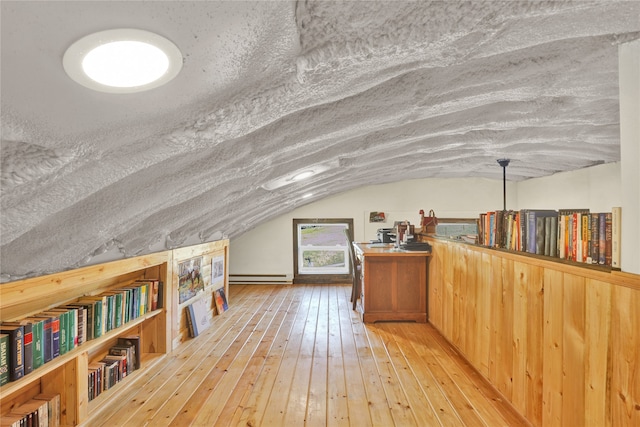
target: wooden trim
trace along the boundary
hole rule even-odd
[[[292,223],[293,249],[293,276],[292,283],[297,284],[328,283],[331,284],[345,283],[351,281],[351,274],[343,275],[335,274],[331,275],[309,274],[298,274],[298,250],[297,227],[299,223],[326,224],[347,224],[351,234],[351,240],[353,240],[353,218],[293,218]],[[345,258],[345,263],[349,265],[347,260]]]
[[[524,262],[528,264],[544,268],[549,268],[570,274],[574,274],[586,278],[597,280],[607,281],[612,283],[637,289],[640,289],[640,275],[629,273],[619,271],[608,266],[580,263],[548,256],[532,254],[524,252],[517,252],[499,248],[492,248],[449,239],[423,235],[422,240],[429,242],[437,242],[448,245],[463,245],[471,250],[482,253],[495,256],[512,261]]]

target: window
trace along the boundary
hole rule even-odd
[[[349,246],[344,234],[344,229],[353,230],[353,219],[293,219],[294,231],[294,283],[344,283],[350,280]]]

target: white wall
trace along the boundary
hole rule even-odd
[[[378,228],[393,226],[393,219],[402,220],[407,219],[416,225],[419,220],[419,209],[434,209],[438,217],[475,218],[481,212],[503,209],[503,189],[501,180],[467,178],[469,179],[434,179],[414,180],[382,185],[363,187],[303,206],[290,213],[263,224],[230,241],[230,274],[293,274],[293,218],[354,218],[355,241],[367,241],[376,237],[375,232]],[[612,206],[621,206],[620,183],[620,163],[614,163],[515,183],[507,182],[507,209],[536,208],[588,208],[594,211],[610,211]],[[368,217],[370,211],[383,211],[391,216],[386,223],[369,224]]]
[[[276,219],[260,225],[239,237],[230,240],[230,274],[293,274],[293,237],[292,218],[354,218],[354,237],[356,241],[365,241],[375,239],[377,228],[392,227],[394,220],[408,220],[413,224],[418,224],[420,208],[427,212],[432,208],[438,217],[475,218],[482,211],[503,209],[503,188],[501,180],[471,179],[431,179],[406,181],[390,184],[363,187],[315,202],[310,203]],[[517,201],[515,187],[516,183],[507,183],[507,208],[515,208]],[[370,224],[368,220],[370,211],[383,211],[388,215],[387,222]]]
[[[522,181],[517,184],[517,195],[520,209],[527,208],[550,209],[581,208],[588,208],[593,212],[609,212],[613,206],[621,206],[621,195],[620,162],[606,164],[569,172],[558,173],[550,176]]]

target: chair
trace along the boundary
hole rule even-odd
[[[352,282],[352,291],[351,295],[352,309],[355,310],[357,305],[357,301],[360,296],[361,290],[361,265],[355,254],[353,243],[348,229],[345,228],[344,231],[349,249],[349,255],[351,268]]]

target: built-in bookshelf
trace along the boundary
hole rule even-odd
[[[90,364],[105,358],[109,350],[120,337],[135,335],[140,336],[143,368],[147,368],[169,352],[167,344],[167,318],[163,293],[160,289],[167,282],[170,254],[165,252],[31,279],[7,283],[0,286],[2,293],[2,325],[21,325],[23,341],[9,344],[9,353],[21,353],[22,368],[11,364],[9,369],[22,371],[0,387],[3,418],[41,393],[60,395],[59,420],[49,420],[51,425],[77,425],[87,418],[90,410],[88,395],[88,374]],[[25,372],[24,365],[29,359],[32,366]],[[36,340],[32,337],[34,329],[38,331]],[[25,351],[25,342],[30,349]]]
[[[546,256],[572,262],[616,268],[620,268],[621,216],[621,208],[615,206],[610,212],[592,212],[588,209],[565,209],[553,210],[531,209],[500,211],[492,211],[480,214],[478,220],[478,244],[488,247],[504,249],[531,254]]]
[[[20,345],[12,344],[8,336],[0,341],[0,364],[4,351],[6,360],[14,353],[20,353],[23,361],[29,360],[32,365],[20,374],[15,374],[0,385],[0,417],[19,421],[15,412],[24,411],[27,418],[39,417],[48,406],[37,402],[38,398],[50,397],[57,407],[56,418],[47,419],[48,425],[72,426],[91,423],[128,387],[133,385],[149,369],[165,358],[188,334],[182,323],[177,295],[179,287],[177,267],[182,260],[196,255],[204,258],[203,279],[210,290],[212,281],[228,293],[228,239],[189,247],[121,260],[8,283],[0,284],[0,329],[16,325],[22,340]],[[53,324],[57,329],[57,350],[53,348]],[[44,335],[47,320],[52,334],[48,342]],[[135,352],[126,351],[127,343],[135,343]],[[51,346],[47,357],[44,352],[47,345]],[[14,366],[6,366],[8,374]]]

